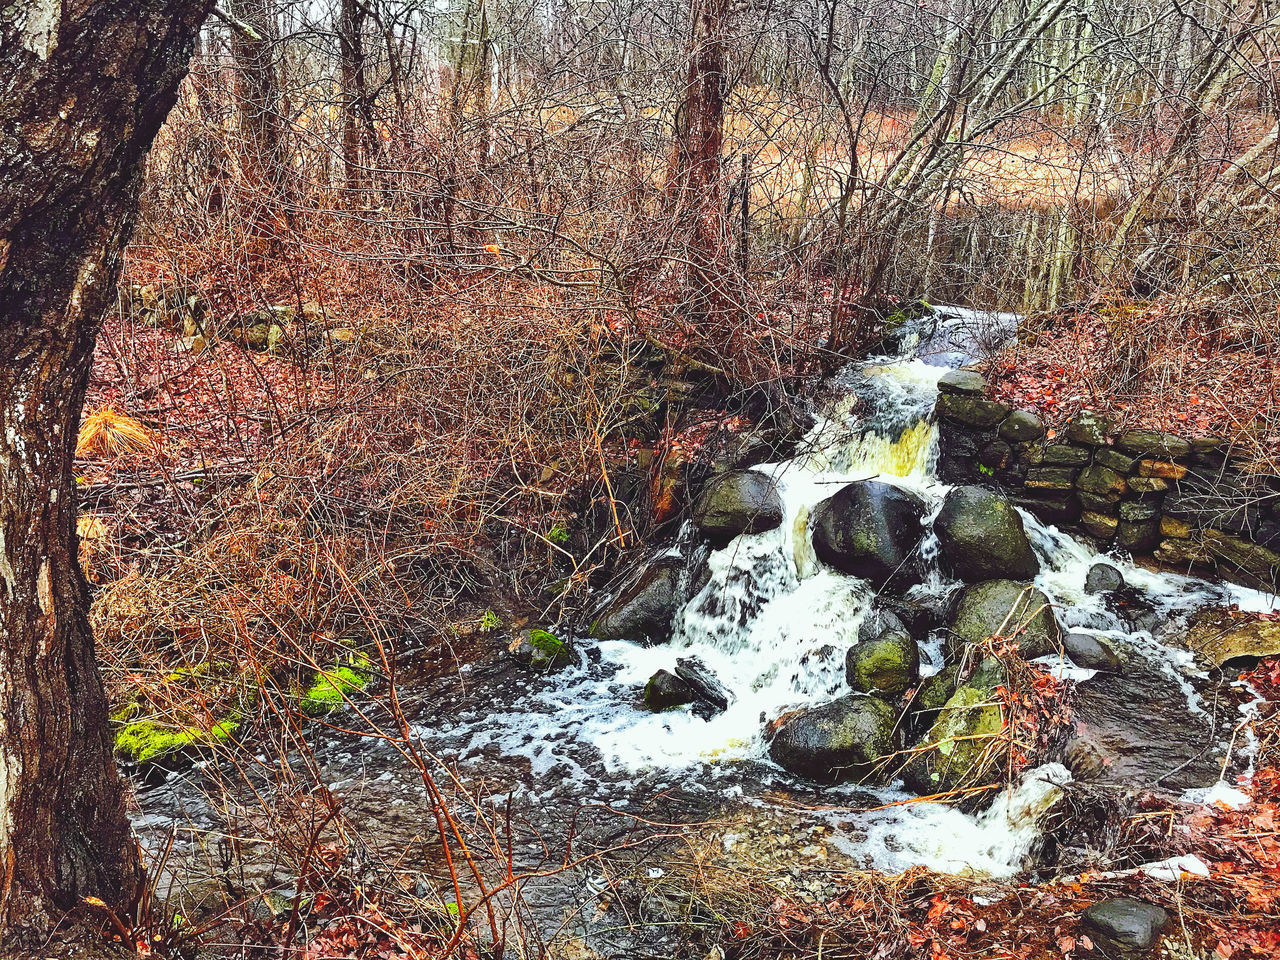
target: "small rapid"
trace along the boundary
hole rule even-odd
[[[522,690],[516,701],[420,725],[417,733],[437,747],[453,745],[462,764],[497,755],[524,759],[529,774],[518,790],[534,798],[589,797],[625,806],[648,791],[674,787],[759,804],[768,790],[802,786],[768,760],[767,725],[790,711],[823,704],[847,692],[844,658],[876,596],[871,584],[818,561],[807,524],[813,508],[850,482],[873,479],[908,490],[931,508],[926,531],[949,488],[936,475],[936,431],[929,421],[942,374],[974,351],[972,328],[987,323],[980,336],[1008,335],[1010,319],[945,308],[942,323],[907,337],[903,356],[880,358],[846,369],[832,384],[831,397],[793,458],[752,468],[773,479],[785,510],[781,525],[762,533],[741,535],[705,557],[704,581],[678,612],[669,642],[651,646],[623,641],[580,640],[581,663]],[[1163,644],[1159,635],[1197,607],[1235,605],[1243,609],[1272,610],[1275,599],[1241,588],[1142,568],[1123,555],[1105,557],[1142,598],[1148,614],[1140,624],[1125,618],[1085,589],[1086,574],[1100,556],[1074,537],[1019,511],[1042,570],[1034,583],[1051,598],[1063,627],[1121,643],[1145,666],[1149,680],[1132,688],[1054,655],[1051,666],[1060,677],[1099,688],[1103,700],[1136,696],[1178,700],[1176,715],[1208,715],[1200,694],[1204,677],[1188,654]],[[1040,821],[1072,777],[1064,765],[1051,762],[1031,771],[982,813],[968,814],[945,804],[915,801],[899,782],[876,788],[848,785],[823,788],[824,802],[838,805],[832,844],[853,862],[891,872],[918,865],[1003,878],[1020,870],[1038,840]],[[729,707],[711,716],[688,709],[650,712],[639,699],[648,678],[687,657],[700,661],[729,693]],[[923,582],[908,589],[906,599],[943,601],[958,586],[938,565],[938,540],[929,533],[920,547],[926,567]],[[1210,723],[1195,735],[1207,738],[1207,762],[1179,771],[1187,788],[1210,791],[1230,733]],[[921,674],[926,677],[943,667],[941,636],[921,641]],[[686,528],[671,553],[690,556],[693,530]]]

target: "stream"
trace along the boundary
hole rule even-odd
[[[833,870],[872,868],[893,873],[917,866],[999,880],[1022,872],[1036,855],[1043,817],[1073,777],[1062,761],[1037,766],[981,813],[967,813],[942,803],[898,803],[914,796],[900,784],[815,786],[793,778],[769,760],[765,725],[789,710],[819,705],[847,693],[845,657],[876,594],[870,584],[820,563],[807,536],[806,521],[813,507],[849,482],[874,478],[908,489],[936,512],[948,488],[936,476],[936,431],[928,421],[941,375],[1013,332],[1017,317],[942,307],[931,321],[901,335],[901,354],[852,365],[824,386],[817,422],[793,458],[752,468],[774,478],[786,512],[780,526],[709,551],[687,526],[665,552],[694,567],[706,563],[705,578],[677,615],[670,642],[649,646],[620,641],[575,640],[576,663],[551,675],[534,675],[505,657],[462,666],[401,693],[414,735],[432,756],[446,760],[482,809],[499,812],[516,838],[513,859],[526,864],[560,861],[570,823],[581,851],[613,843],[643,822],[656,835],[669,823],[719,822],[723,848],[759,860],[749,844],[772,833],[794,836],[787,857]],[[1235,777],[1250,767],[1248,736],[1233,737],[1242,698],[1224,696],[1224,679],[1210,676],[1172,642],[1190,612],[1212,605],[1271,611],[1276,599],[1244,588],[1144,568],[1125,556],[1105,556],[1143,600],[1138,619],[1084,589],[1089,568],[1100,559],[1087,544],[1020,510],[1041,570],[1034,583],[1052,599],[1063,628],[1102,636],[1127,656],[1125,671],[1100,675],[1054,654],[1050,668],[1076,683],[1088,732],[1118,758],[1103,776],[1124,787],[1158,787],[1190,799],[1233,798]],[[422,782],[388,743],[335,733],[316,738],[315,755],[329,786],[375,846],[418,851],[408,859],[432,875],[432,835]],[[228,815],[203,800],[212,771],[208,763],[140,791],[135,826],[152,853],[174,836],[173,862],[215,849]],[[614,920],[600,921],[590,908],[604,884],[590,863],[529,885],[526,893],[545,922],[561,924],[605,954],[617,949]],[[732,695],[728,708],[710,717],[689,709],[650,713],[639,697],[649,676],[687,656],[699,659]],[[959,584],[944,574],[931,533],[921,546],[927,576],[904,594],[913,603],[941,605]],[[922,677],[943,667],[942,634],[937,630],[920,645]],[[284,882],[274,867],[265,864],[251,882]],[[650,876],[664,869],[655,858]]]

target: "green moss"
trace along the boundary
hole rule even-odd
[[[569,532],[566,526],[561,523],[556,523],[547,534],[547,539],[556,544],[565,544],[569,539]]]
[[[531,645],[536,650],[554,658],[564,649],[564,642],[548,631],[540,629],[534,629],[529,632],[528,638]]]
[[[299,699],[299,707],[303,713],[313,717],[324,716],[342,705],[350,694],[364,690],[370,678],[367,672],[369,665],[368,657],[353,653],[348,659],[350,665],[336,665],[331,669],[318,672],[314,682]]]
[[[134,764],[143,764],[168,757],[188,748],[208,746],[227,741],[236,731],[239,725],[239,716],[232,715],[206,729],[195,725],[177,729],[165,726],[152,720],[144,720],[128,723],[116,731],[114,750],[116,758]]]

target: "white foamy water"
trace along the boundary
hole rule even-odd
[[[465,759],[487,749],[527,758],[532,779],[528,795],[552,797],[564,780],[608,787],[614,801],[632,785],[677,782],[690,788],[741,792],[744,762],[784,783],[787,778],[768,761],[764,726],[788,710],[821,704],[847,692],[843,661],[875,594],[866,582],[828,568],[814,557],[806,524],[813,507],[853,480],[879,479],[915,492],[935,514],[947,488],[936,477],[936,431],[923,419],[932,407],[943,367],[911,359],[873,363],[845,376],[849,393],[830,405],[791,460],[754,468],[774,478],[785,508],[785,521],[773,531],[739,537],[710,555],[707,582],[678,615],[670,642],[652,647],[616,641],[593,644],[599,659],[562,672],[549,682],[530,681],[523,699],[459,721],[451,731],[420,729],[428,741],[446,732],[463,739],[457,755]],[[935,802],[896,805],[852,816],[853,828],[837,834],[836,845],[849,856],[891,872],[915,865],[1002,877],[1017,871],[1037,842],[1040,816],[1057,801],[1070,774],[1052,763],[1027,774],[1022,784],[1001,794],[985,813],[974,816]],[[1086,572],[1100,558],[1078,541],[1024,512],[1025,525],[1043,566],[1035,582],[1054,602],[1063,626],[1119,640],[1147,651],[1185,691],[1189,710],[1203,709],[1187,676],[1194,669],[1187,654],[1162,646],[1150,632],[1135,631],[1084,590]],[[1276,601],[1254,591],[1138,568],[1126,559],[1107,557],[1130,584],[1148,595],[1162,623],[1202,605],[1236,603],[1245,609],[1270,610]],[[651,714],[639,699],[648,677],[684,657],[698,657],[733,695],[728,709],[707,720],[686,709]],[[956,586],[931,562],[925,583],[913,590],[942,595]],[[922,673],[932,673],[940,662],[938,639],[922,640]],[[1063,677],[1086,682],[1092,674],[1063,661],[1053,668]],[[884,805],[908,798],[897,784],[873,792]],[[937,558],[937,539],[929,533],[921,547],[926,562]],[[832,804],[855,792],[846,786],[829,791]],[[951,323],[974,323],[979,315],[959,311]]]

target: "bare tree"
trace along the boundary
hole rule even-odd
[[[87,620],[88,590],[77,560],[75,525],[77,505],[72,460],[96,337],[105,307],[114,296],[122,251],[132,232],[144,157],[173,103],[210,2],[141,0],[128,4],[67,5],[47,0],[16,0],[0,20],[0,72],[7,80],[0,104],[0,334],[0,856],[5,874],[0,890],[0,919],[10,939],[47,930],[57,913],[95,896],[118,910],[128,908],[140,890],[141,871],[112,754],[105,700]]]

